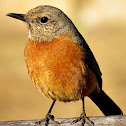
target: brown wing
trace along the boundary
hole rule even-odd
[[[83,40],[80,44],[79,42],[80,46],[83,46],[83,50],[85,53],[84,57],[84,61],[87,65],[95,74],[97,78],[99,85],[99,86],[102,90],[102,77],[101,79],[102,74],[100,70],[99,66],[93,54],[88,45],[82,36],[80,34],[81,40]]]

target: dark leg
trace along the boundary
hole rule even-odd
[[[45,118],[45,126],[49,126],[48,125],[50,119],[54,121],[54,116],[52,115],[51,114],[52,109],[56,101],[57,100],[54,100],[47,114]]]
[[[84,98],[83,96],[82,101],[83,111],[81,115],[82,117],[82,126],[84,126],[86,117],[85,109]]]
[[[56,101],[57,100],[54,100],[47,114],[50,113],[51,113],[53,107]]]
[[[82,99],[82,103],[83,111],[78,119],[75,120],[71,123],[76,123],[80,121],[82,121],[82,126],[84,126],[85,123],[89,123],[87,124],[95,126],[93,125],[95,124],[91,121],[90,121],[88,117],[86,117],[85,109],[84,100],[84,96]]]
[[[56,101],[57,100],[54,100],[45,118],[44,121],[45,119],[45,126],[48,126],[49,122],[49,120],[55,121],[54,120],[54,116],[52,115],[51,114],[52,109]],[[38,124],[42,124],[40,123],[44,120],[42,119],[41,121],[35,123]]]

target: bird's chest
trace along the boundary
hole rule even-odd
[[[81,86],[84,85],[85,79],[84,81],[84,76],[86,76],[86,68],[83,61],[83,54],[81,50],[77,45],[77,44],[69,40],[57,40],[50,42],[36,42],[29,40],[28,39],[25,49],[25,59],[29,74],[36,87],[45,94],[49,97],[53,97],[52,95],[56,95],[59,97],[58,94],[62,93],[66,95],[67,98],[69,94],[69,93],[75,91],[77,94],[77,92],[81,92]],[[51,95],[52,96],[48,96],[49,95]],[[60,97],[59,100],[61,99]]]

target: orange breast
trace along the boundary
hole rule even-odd
[[[39,91],[45,94],[49,98],[66,102],[69,101],[73,101],[81,99],[84,96],[88,95],[95,88],[96,84],[92,82],[96,82],[96,78],[92,71],[87,67],[83,61],[84,56],[84,52],[82,52],[81,48],[77,47],[79,46],[71,40],[67,38],[64,37],[64,35],[50,42],[42,41],[44,42],[35,42],[29,39],[27,41],[25,49],[25,59],[28,70],[29,76],[30,74],[31,79]]]

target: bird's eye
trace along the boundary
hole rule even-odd
[[[46,17],[42,17],[41,20],[42,23],[44,23],[48,22],[48,18]]]

